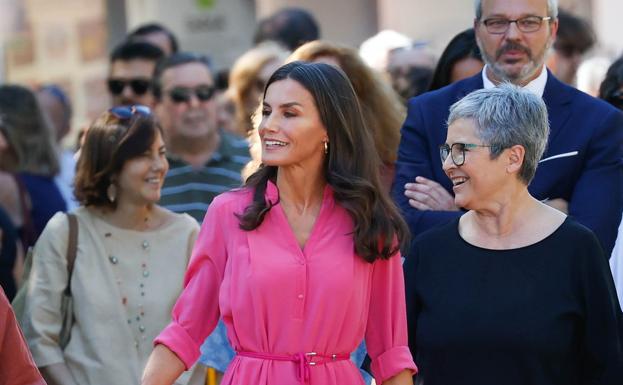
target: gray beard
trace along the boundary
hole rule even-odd
[[[501,65],[498,65],[494,58],[490,57],[484,50],[479,41],[477,39],[477,44],[481,52],[482,57],[488,68],[492,71],[496,78],[501,80],[503,82],[509,82],[513,84],[522,86],[528,83],[531,78],[533,78],[537,71],[539,71],[545,63],[546,57],[553,43],[551,38],[541,53],[537,57],[533,56],[529,63],[525,64],[519,73],[515,75],[506,73]]]

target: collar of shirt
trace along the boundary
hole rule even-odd
[[[547,81],[548,75],[545,65],[544,64],[538,77],[533,80],[523,87],[524,88],[538,96],[542,98]],[[482,71],[483,84],[485,89],[493,88],[495,85],[488,77],[486,73],[488,65],[485,65]]]

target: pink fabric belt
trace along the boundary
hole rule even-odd
[[[303,353],[299,353],[292,355],[285,355],[266,353],[241,351],[236,353],[240,356],[267,360],[282,361],[288,361],[293,362],[298,365],[297,376],[297,380],[303,385],[309,381],[310,375],[310,366],[320,365],[333,362],[350,359],[350,355],[346,354],[347,355],[322,355],[315,352]]]

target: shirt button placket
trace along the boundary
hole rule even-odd
[[[304,314],[304,310],[306,290],[307,284],[306,285],[307,273],[307,265],[303,260],[298,267],[297,276],[296,291],[294,294],[296,295],[295,306],[295,318],[302,319]]]

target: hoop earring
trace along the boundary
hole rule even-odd
[[[117,191],[116,187],[115,185],[111,183],[108,187],[106,191],[106,193],[108,200],[112,203],[114,203],[116,199]]]
[[[324,146],[324,151],[325,155],[328,154],[328,142],[326,141],[323,142]]]

